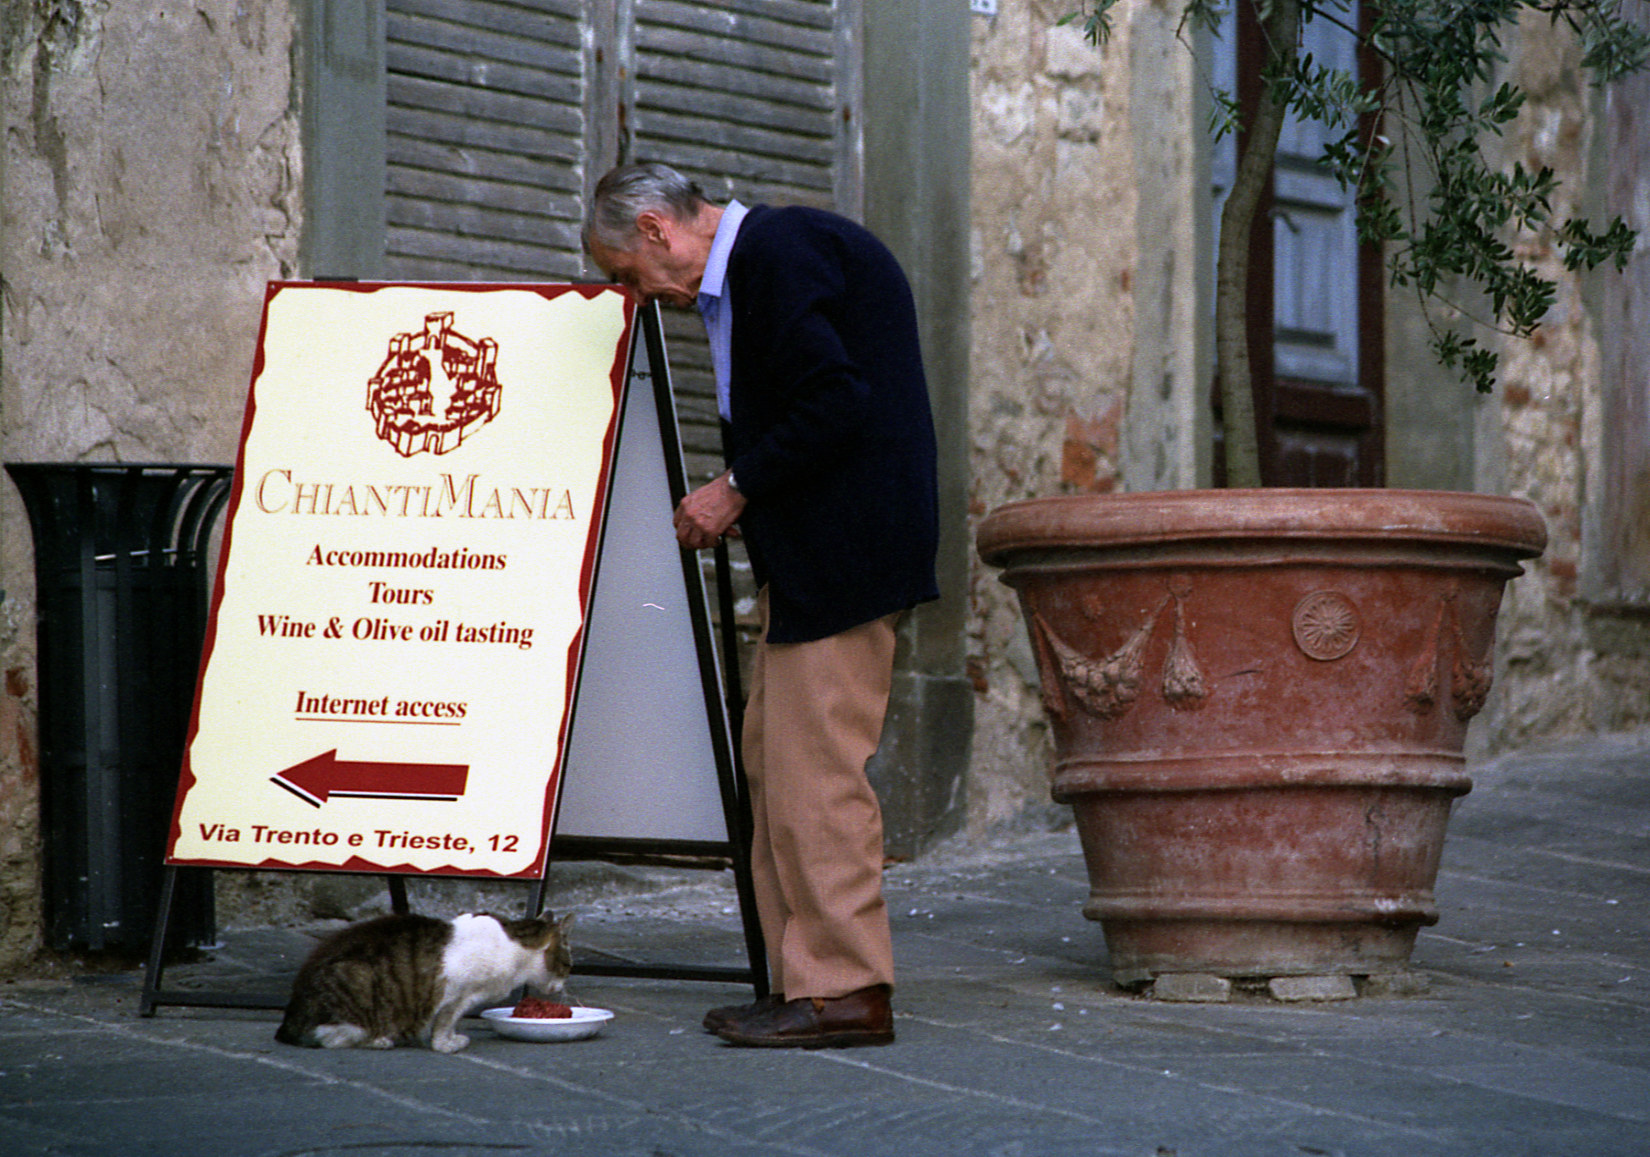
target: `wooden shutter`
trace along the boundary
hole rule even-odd
[[[579,238],[586,187],[612,159],[664,161],[695,177],[713,200],[815,205],[861,215],[857,9],[847,0],[620,0],[386,0],[386,276],[401,280],[568,280],[586,276]],[[695,482],[719,472],[721,447],[708,350],[696,314],[666,309],[666,329],[690,473]],[[616,62],[617,87],[593,97],[596,60]]]
[[[394,280],[568,280],[581,275],[582,162],[586,135],[582,0],[386,0],[386,274]]]
[[[831,0],[727,0],[715,5],[679,0],[636,0],[634,40],[635,92],[630,153],[634,158],[666,161],[698,178],[713,198],[812,204],[830,208],[858,209],[840,204],[837,193],[838,123],[844,104],[839,95],[837,10]]]

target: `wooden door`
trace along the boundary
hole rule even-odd
[[[1382,454],[1382,282],[1379,251],[1358,241],[1352,199],[1317,163],[1330,130],[1292,117],[1285,123],[1271,182],[1257,213],[1258,228],[1251,248],[1248,329],[1265,486],[1380,486],[1384,481]],[[1236,95],[1245,117],[1255,108],[1259,87],[1260,32],[1251,3],[1241,2],[1228,11],[1215,45],[1215,84]],[[1353,36],[1321,18],[1304,25],[1302,51],[1319,63],[1357,72],[1361,64]],[[1212,167],[1217,215],[1234,168],[1238,141],[1229,136],[1216,145]],[[1217,432],[1215,481],[1224,482],[1223,456]]]

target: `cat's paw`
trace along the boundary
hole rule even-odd
[[[332,1049],[356,1047],[364,1042],[367,1036],[367,1030],[357,1025],[346,1023],[333,1023],[316,1026],[310,1035],[314,1043],[325,1049]]]
[[[464,1034],[455,1032],[438,1036],[431,1040],[431,1048],[439,1053],[448,1054],[463,1050],[470,1042],[470,1037]]]
[[[375,1049],[391,1049],[395,1047],[395,1042],[394,1038],[387,1036],[381,1036],[364,1042],[360,1047]]]

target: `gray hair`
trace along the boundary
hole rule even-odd
[[[609,171],[597,184],[581,236],[587,250],[593,240],[612,250],[628,251],[635,242],[637,216],[646,209],[661,212],[678,221],[690,219],[708,202],[700,186],[673,168],[659,163],[646,162],[621,165]]]

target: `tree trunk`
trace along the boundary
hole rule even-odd
[[[1268,47],[1261,94],[1238,159],[1232,187],[1222,209],[1216,268],[1216,317],[1215,322],[1217,374],[1221,389],[1227,486],[1248,489],[1262,485],[1246,323],[1250,235],[1259,201],[1271,176],[1286,108],[1269,80],[1278,69],[1292,66],[1298,50],[1300,23],[1299,0],[1272,0],[1269,13],[1262,15],[1262,37]]]

